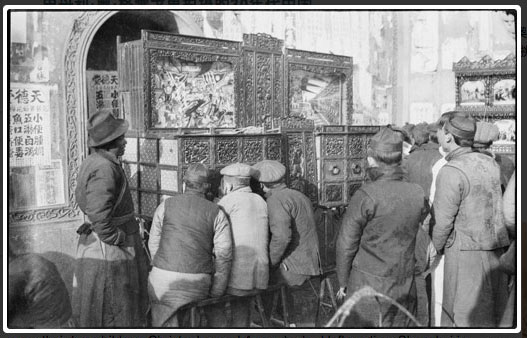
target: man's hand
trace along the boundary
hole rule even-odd
[[[336,297],[338,302],[342,302],[344,299],[346,295],[346,287],[341,287],[337,293]]]

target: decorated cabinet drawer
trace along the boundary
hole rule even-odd
[[[380,126],[325,126],[316,135],[316,150],[318,166],[318,177],[319,205],[326,207],[346,206],[350,198],[354,193],[363,183],[365,179],[366,157],[366,150],[371,137],[380,130]]]

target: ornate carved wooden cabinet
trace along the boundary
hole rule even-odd
[[[127,136],[128,146],[122,162],[129,178],[136,210],[143,217],[150,218],[163,197],[181,192],[183,175],[191,163],[202,162],[214,171],[213,194],[217,194],[221,168],[236,162],[252,164],[264,159],[278,160],[286,166],[286,180],[289,186],[305,193],[317,207],[327,213],[329,208],[346,206],[350,196],[364,180],[365,149],[369,136],[377,131],[379,127],[350,127],[352,119],[352,58],[348,57],[284,48],[284,42],[265,34],[244,35],[241,42],[212,39],[149,31],[142,31],[141,40],[126,42],[117,41],[120,98],[123,116],[130,122],[131,129]],[[324,267],[335,261],[334,253],[326,249],[334,246],[334,232],[329,232],[326,223],[319,228]]]
[[[488,55],[477,61],[471,61],[465,57],[453,65],[456,79],[456,110],[467,112],[476,119],[494,122],[500,130],[499,140],[493,143],[492,149],[497,153],[507,155],[514,159],[516,144],[516,57],[513,53],[501,60],[492,60]]]

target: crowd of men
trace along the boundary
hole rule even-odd
[[[89,119],[89,144],[93,151],[82,164],[78,177],[76,201],[89,220],[80,227],[71,303],[66,292],[57,291],[68,305],[55,307],[62,315],[42,306],[41,292],[49,297],[57,289],[64,289],[64,283],[49,277],[50,282],[30,283],[31,276],[45,282],[45,274],[57,274],[56,269],[29,273],[24,269],[11,266],[22,259],[10,252],[8,321],[10,326],[65,327],[188,327],[190,323],[189,303],[226,294],[234,297],[228,312],[222,302],[207,307],[202,322],[208,327],[249,327],[251,323],[251,298],[245,296],[278,283],[288,285],[287,302],[293,323],[314,323],[317,302],[310,308],[302,298],[318,290],[322,273],[313,205],[305,195],[285,186],[286,167],[277,161],[264,160],[254,165],[236,163],[223,168],[220,195],[214,202],[205,197],[211,186],[209,169],[201,163],[191,164],[183,174],[183,193],[164,200],[155,211],[148,241],[149,260],[136,219],[127,180],[118,158],[124,153],[128,123],[108,113],[97,113]],[[437,123],[382,128],[372,139],[367,151],[367,182],[354,193],[345,212],[336,242],[336,269],[339,286],[337,298],[344,302],[366,285],[393,299],[414,315],[424,306],[427,314],[421,324],[428,326],[459,327],[513,327],[515,314],[515,185],[514,164],[492,153],[490,146],[499,133],[492,123],[478,122],[460,113],[450,112],[442,115]],[[408,315],[390,302],[380,302],[375,298],[363,298],[354,306],[345,323],[346,327],[407,327],[415,324]],[[273,296],[263,296],[265,314],[270,316]],[[260,183],[261,193],[255,192],[250,180]],[[16,305],[22,294],[26,306]],[[427,297],[417,297],[419,291]]]

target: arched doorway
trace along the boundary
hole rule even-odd
[[[63,219],[76,219],[81,215],[75,201],[75,187],[80,163],[87,153],[87,141],[86,126],[88,114],[88,102],[86,88],[87,78],[86,73],[89,50],[91,44],[100,28],[112,17],[121,11],[86,11],[76,18],[71,31],[66,40],[66,46],[64,54],[64,68],[66,112],[67,153],[68,195],[69,205],[57,211]],[[203,32],[189,12],[161,11],[156,12],[171,13],[175,18],[179,34],[203,36]]]

